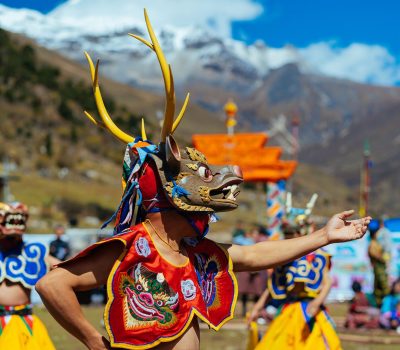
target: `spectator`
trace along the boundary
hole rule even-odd
[[[384,321],[386,325],[385,329],[390,329],[397,330],[400,334],[400,300],[395,306],[393,310],[382,315],[381,322],[383,317],[385,319]]]
[[[268,276],[267,271],[250,272],[246,271],[238,272],[237,271],[236,275],[238,283],[238,291],[242,304],[242,316],[245,317],[247,310],[247,303],[250,298],[255,302],[261,295],[265,288],[267,281]],[[251,245],[257,243],[260,236],[259,227],[256,225],[254,225],[251,230],[247,231],[244,236],[236,236],[233,241],[235,244],[244,245]]]
[[[263,241],[267,241],[269,238],[269,233],[267,229],[263,226],[259,225],[256,239],[256,243],[263,242]]]
[[[388,284],[388,278],[386,268],[387,268],[386,264],[387,262],[384,257],[384,251],[382,246],[379,242],[377,238],[378,231],[379,227],[370,228],[370,234],[371,240],[370,244],[368,248],[368,254],[373,268],[374,276],[374,296],[378,307],[381,307],[382,303],[382,299],[387,295],[389,291]]]
[[[389,296],[388,294],[383,300],[381,309],[380,324],[383,328],[388,329],[392,329],[392,320],[394,316],[398,311],[400,300],[400,278],[393,283]]]
[[[392,313],[390,320],[391,327],[392,329],[396,329],[397,332],[400,333],[400,301],[396,304],[396,308]]]
[[[246,233],[245,237],[249,238],[250,239],[255,243],[257,243],[260,235],[259,226],[255,224],[253,225],[252,225],[251,229],[247,232]]]
[[[389,230],[385,227],[384,222],[386,218],[384,216],[379,220],[377,220],[379,225],[379,228],[377,234],[378,241],[379,241],[383,248],[384,253],[383,254],[385,260],[386,260],[388,266],[391,259],[391,252],[392,244],[391,234]]]
[[[65,232],[65,228],[61,225],[57,225],[54,230],[56,237],[56,239],[51,242],[50,243],[50,255],[62,261],[64,261],[69,257],[70,253],[70,249],[69,244],[62,239],[62,235],[63,236]]]
[[[362,286],[358,281],[354,281],[352,285],[354,296],[351,302],[348,313],[345,325],[346,328],[352,329],[364,327],[370,329],[377,328],[379,324],[379,310],[370,306],[368,300],[366,296],[362,291]]]
[[[239,229],[244,233],[239,233],[235,235],[235,232],[239,231],[238,226],[234,231],[233,236],[233,242],[234,244],[243,245],[252,245],[256,243],[256,238],[258,235],[258,231],[254,229],[251,230],[246,232],[242,229]],[[239,227],[241,227],[241,223],[240,225]]]
[[[245,231],[243,227],[243,222],[240,220],[239,219],[236,223],[236,225],[232,233],[232,239],[235,239],[236,237],[243,236],[245,235]]]

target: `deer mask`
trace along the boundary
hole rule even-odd
[[[213,166],[208,163],[206,157],[196,149],[188,147],[181,150],[172,135],[183,118],[189,99],[188,93],[180,112],[175,119],[175,95],[173,77],[171,67],[167,62],[155,35],[145,9],[145,19],[149,35],[150,41],[133,34],[128,34],[150,48],[157,56],[160,66],[164,82],[166,105],[160,143],[154,144],[148,140],[143,119],[142,124],[141,137],[134,137],[119,129],[108,114],[102,98],[98,82],[98,73],[99,61],[94,65],[89,55],[85,53],[87,59],[89,63],[95,99],[101,121],[92,117],[89,113],[85,112],[86,116],[95,124],[108,130],[119,139],[128,145],[125,153],[123,171],[124,194],[116,215],[116,233],[130,226],[134,216],[134,203],[139,206],[136,222],[141,221],[147,212],[165,210],[172,208],[181,212],[187,217],[198,218],[198,213],[202,213],[206,219],[214,212],[231,210],[237,207],[236,198],[239,193],[238,185],[244,180],[239,166]]]

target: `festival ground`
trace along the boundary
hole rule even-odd
[[[392,350],[399,349],[400,345],[400,338],[398,334],[381,330],[361,330],[353,332],[349,332],[343,328],[344,319],[347,308],[347,304],[331,304],[329,307],[330,312],[338,326],[338,329],[344,350]],[[221,331],[215,332],[207,329],[204,324],[201,328],[201,350],[206,350],[210,349],[217,350],[242,350],[246,349],[247,330],[244,322],[238,317],[226,324]],[[44,308],[36,307],[35,311],[45,324],[57,350],[80,350],[84,348],[76,339],[71,336],[57,324]],[[90,321],[94,325],[105,335],[105,331],[101,324],[103,306],[90,306],[83,308],[85,314]]]

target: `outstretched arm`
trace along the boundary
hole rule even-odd
[[[366,231],[371,218],[369,217],[351,221],[346,220],[355,212],[351,210],[337,214],[330,219],[326,226],[312,234],[305,236],[288,240],[272,241],[263,242],[250,246],[229,245],[227,249],[232,259],[235,271],[257,271],[281,265],[305,255],[317,249],[329,244],[354,240],[363,237]]]
[[[90,349],[108,349],[107,341],[103,339],[99,332],[85,318],[76,296],[75,291],[80,291],[92,289],[105,284],[113,265],[122,252],[124,246],[119,242],[113,241],[100,245],[88,255],[56,268],[43,277],[36,285],[36,289],[40,295],[47,309],[52,315],[66,330],[77,338]]]

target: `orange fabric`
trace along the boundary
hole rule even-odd
[[[290,178],[293,174],[297,166],[297,162],[293,161],[281,160],[282,148],[274,146],[270,147],[265,147],[269,137],[264,133],[239,133],[234,135],[220,134],[201,134],[193,135],[192,139],[194,146],[206,156],[210,164],[220,165],[224,165],[228,163],[238,165],[243,170],[244,181],[276,181]]]

